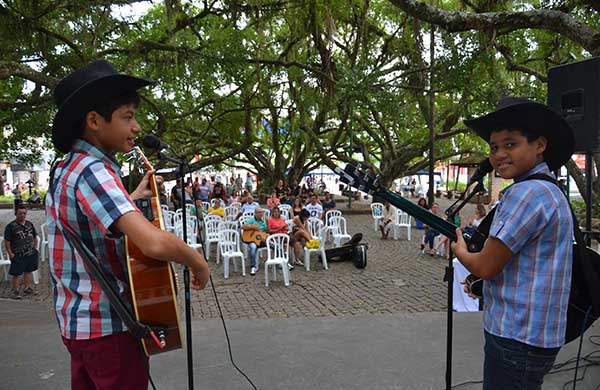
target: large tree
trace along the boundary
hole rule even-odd
[[[469,31],[479,32],[480,43],[495,51],[508,71],[514,74],[513,91],[529,91],[525,95],[532,96],[543,102],[547,92],[547,72],[550,67],[588,58],[600,55],[600,4],[594,0],[580,0],[576,1],[556,0],[518,2],[507,0],[490,2],[486,1],[470,1],[464,0],[452,3],[445,9],[418,0],[390,0],[402,13],[441,27],[446,31],[459,35]],[[580,170],[573,161],[569,161],[566,167],[575,180],[580,193],[585,194],[585,179]],[[596,198],[600,193],[600,180],[597,175],[600,165],[600,155],[595,153],[593,157],[595,170],[592,178],[594,191]],[[471,114],[475,115],[492,109],[494,99],[484,99]]]

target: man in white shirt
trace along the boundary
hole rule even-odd
[[[311,196],[311,200],[309,204],[305,205],[305,209],[309,212],[311,217],[322,219],[323,214],[323,210],[322,205],[317,202],[318,200],[317,196],[313,193]]]

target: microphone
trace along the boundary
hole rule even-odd
[[[471,177],[468,182],[468,186],[469,186],[476,182],[480,181],[489,173],[493,170],[493,168],[489,160],[489,158],[485,158],[487,159],[482,160],[479,165],[476,171]]]
[[[170,146],[166,143],[156,136],[152,134],[147,134],[142,140],[142,145],[147,148],[158,150],[160,151],[166,149],[170,149]]]

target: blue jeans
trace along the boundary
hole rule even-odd
[[[252,267],[256,267],[257,247],[258,246],[254,243],[250,243],[249,245],[248,243],[250,262],[250,266]]]
[[[485,348],[484,373],[483,390],[503,390],[507,389],[516,390],[538,390],[542,388],[543,378],[551,369],[560,348],[539,348],[510,339],[504,338],[485,332]]]
[[[424,242],[428,244],[430,249],[433,249],[435,237],[439,235],[440,233],[430,228],[425,232],[424,238]]]

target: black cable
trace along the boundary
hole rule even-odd
[[[579,366],[579,362],[581,354],[583,338],[584,333],[586,328],[587,322],[588,317],[591,312],[592,307],[590,306],[587,311],[583,321],[579,344],[574,375],[573,384],[573,390],[576,390],[577,374]]]
[[[253,382],[244,371],[240,369],[235,362],[233,357],[230,339],[229,337],[227,328],[222,311],[218,298],[212,277],[212,275],[208,275],[215,300],[219,313],[220,318],[223,326],[228,348],[228,352],[230,361],[233,366],[248,382],[254,390],[257,390],[257,388]],[[200,242],[204,244],[204,232],[200,230],[200,222],[201,220],[198,215],[198,208],[195,204],[195,210],[196,216],[198,223],[198,228],[200,235]],[[205,246],[201,245],[202,254],[208,263],[208,258],[206,255]],[[186,212],[184,207],[183,212]],[[217,251],[219,250],[217,245]]]

